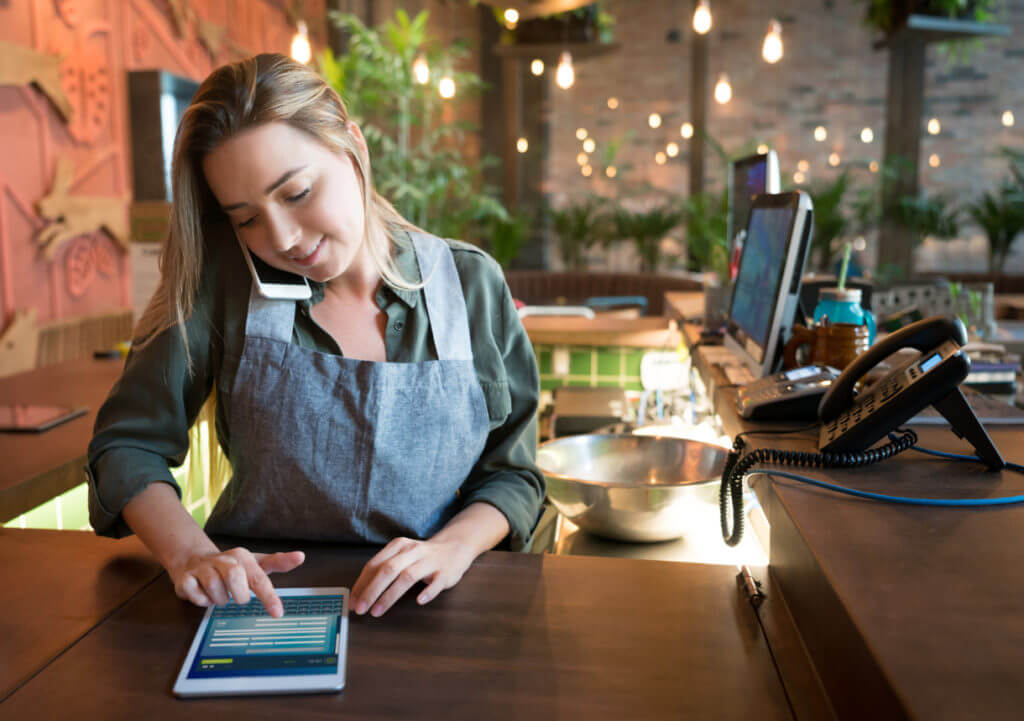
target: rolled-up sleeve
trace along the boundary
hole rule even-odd
[[[164,482],[172,486],[181,498],[181,492],[170,471],[170,466],[181,465],[188,450],[188,432],[212,387],[210,367],[210,332],[205,313],[199,308],[186,323],[193,369],[189,371],[183,341],[178,327],[167,328],[142,348],[132,348],[121,377],[98,412],[93,437],[89,446],[87,472],[90,522],[97,535],[119,537],[132,533],[120,515],[124,506],[152,482]]]
[[[537,411],[539,399],[539,378],[536,360],[530,341],[520,320],[510,293],[499,268],[494,264],[501,290],[495,293],[500,299],[494,318],[499,322],[496,335],[500,339],[501,357],[507,383],[485,384],[484,391],[491,409],[508,403],[509,413],[502,423],[491,430],[484,451],[462,489],[463,506],[476,502],[485,502],[495,507],[505,515],[510,527],[508,546],[511,550],[520,551],[528,547],[545,494],[545,480],[535,463],[537,440]],[[508,401],[495,397],[507,394]]]

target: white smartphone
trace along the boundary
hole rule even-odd
[[[303,276],[285,271],[272,267],[250,252],[243,242],[239,241],[242,252],[248,266],[254,282],[260,295],[269,299],[286,299],[302,300],[311,298],[312,293],[307,279]]]

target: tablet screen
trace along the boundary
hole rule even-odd
[[[282,598],[286,615],[276,619],[267,614],[258,599],[254,599],[246,606],[231,604],[213,609],[199,649],[188,675],[188,679],[231,678],[258,676],[333,674],[338,672],[339,628],[345,595],[321,595],[312,597]]]
[[[39,431],[83,414],[86,409],[74,409],[69,407],[44,405],[24,404],[6,404],[0,406],[0,430],[11,431]]]

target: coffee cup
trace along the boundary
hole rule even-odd
[[[810,364],[826,365],[842,370],[870,347],[870,330],[866,325],[849,323],[833,323],[824,317],[823,322],[808,328],[799,324],[794,326],[792,336],[784,348],[784,364],[787,369]],[[806,362],[802,362],[797,355],[803,347],[809,348]]]

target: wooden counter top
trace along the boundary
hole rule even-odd
[[[636,318],[599,317],[591,319],[571,316],[528,316],[523,319],[523,325],[532,343],[537,344],[601,346],[622,346],[673,349],[679,344],[682,338],[677,322],[669,318],[652,316]]]
[[[255,719],[543,719],[584,718],[590,721],[631,719],[792,719],[785,695],[750,603],[737,588],[734,567],[581,557],[564,557],[488,552],[471,567],[460,584],[422,608],[407,596],[382,618],[351,617],[346,690],[335,695],[176,700],[170,690],[204,611],[176,598],[167,576],[161,577],[0,704],[0,715],[6,718],[87,719],[134,718],[186,719],[232,717]],[[294,572],[273,577],[278,586],[352,585],[372,550],[306,546],[307,562]],[[53,573],[79,561],[74,551],[54,555]]]
[[[121,373],[122,360],[98,360],[89,358],[33,370],[0,379],[0,403],[88,406],[88,413],[41,433],[0,433],[0,523],[5,522],[61,494],[85,481],[83,467],[97,412]]]

